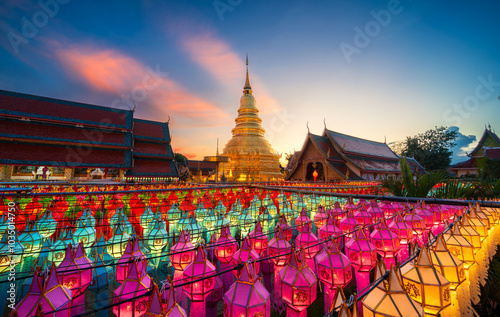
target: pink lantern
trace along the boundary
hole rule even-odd
[[[224,293],[224,284],[222,280],[219,276],[215,276],[214,281],[214,287],[212,291],[207,297],[206,300],[206,306],[214,309],[216,313],[211,315],[216,316],[217,316],[217,305],[220,300],[222,300]]]
[[[413,234],[413,230],[410,223],[406,222],[400,214],[398,214],[389,225],[390,230],[397,234],[400,240],[401,249],[398,256],[399,262],[403,262],[409,255],[409,251],[408,246],[411,241],[412,243],[414,239]]]
[[[194,261],[186,267],[183,273],[183,277],[185,285],[183,287],[184,292],[193,302],[203,302],[209,294],[214,288],[214,276],[216,269],[212,263],[206,260],[205,251],[199,245]]]
[[[165,309],[166,312],[164,316],[175,317],[186,317],[187,315],[184,309],[181,307],[179,305],[175,300],[175,295],[174,297],[175,292],[173,287],[169,276],[167,276],[167,282],[169,286],[168,289],[166,286],[165,288],[162,295],[162,299],[166,297],[166,300],[163,300]]]
[[[73,252],[71,244],[69,244],[64,259],[58,267],[57,272],[61,282],[61,284],[72,291],[72,297],[74,298],[82,294],[89,286],[92,280],[92,262],[85,254],[82,243],[80,243],[74,253]]]
[[[238,246],[235,240],[232,236],[230,232],[230,225],[226,225],[221,227],[221,233],[219,238],[217,241],[215,249],[215,254],[220,262],[224,264],[227,264],[231,262],[234,254],[237,250]]]
[[[348,257],[339,251],[335,243],[331,243],[325,251],[326,255],[320,259],[318,254],[317,261],[318,276],[321,282],[331,290],[335,290],[339,286],[343,289],[352,279],[352,265]]]
[[[255,273],[259,275],[259,270],[260,264],[259,262],[255,262],[259,259],[259,255],[252,246],[248,237],[248,236],[243,239],[241,248],[233,255],[233,265],[246,262],[249,261],[255,263]],[[238,276],[239,273],[235,270],[233,270],[234,276]]]
[[[195,256],[195,252],[194,247],[191,242],[189,236],[189,232],[180,231],[179,239],[175,245],[171,248],[170,259],[173,267],[177,270],[183,271],[193,260]]]
[[[360,229],[355,232],[353,236],[346,244],[346,254],[349,258],[355,268],[359,271],[365,272],[369,272],[373,267],[376,263],[376,247],[371,243],[369,241],[363,229]]]
[[[325,211],[324,207],[323,206],[319,206],[318,211],[314,216],[314,217],[313,221],[317,229],[320,229],[326,223],[328,216],[328,215]]]
[[[274,257],[271,259],[275,265],[284,266],[288,262],[290,254],[289,254],[292,248],[290,244],[286,240],[284,236],[283,231],[280,229],[275,237],[269,242],[268,249],[268,253],[270,257]]]
[[[341,248],[343,247],[342,238],[343,233],[335,224],[335,219],[332,215],[328,215],[327,221],[324,226],[319,229],[319,239],[325,241],[333,237],[334,241],[336,242],[338,247]],[[326,243],[324,243],[322,247],[326,247]]]
[[[302,208],[301,214],[300,215],[295,221],[296,228],[300,233],[302,230],[303,226],[307,225],[308,226],[312,229],[312,223],[311,219],[307,216],[307,213],[305,208]]]
[[[347,214],[339,221],[338,226],[345,234],[346,232],[346,236],[350,238],[352,235],[352,233],[355,229],[357,227],[360,225],[355,218],[352,210],[349,210]]]
[[[145,257],[139,246],[139,239],[129,239],[127,246],[122,256],[118,261],[116,268],[116,278],[117,282],[122,283],[126,279],[129,269],[129,264],[132,260],[139,259],[145,259]]]
[[[153,281],[154,289],[153,287],[153,292],[150,297],[148,302],[146,312],[144,316],[147,317],[159,317],[163,316],[164,310],[161,299],[161,296],[157,286]]]
[[[293,235],[293,230],[286,220],[286,219],[285,215],[282,215],[279,223],[276,225],[275,230],[275,235],[277,235],[280,228],[283,232],[286,240],[289,242]]]
[[[270,295],[255,272],[253,264],[246,262],[242,269],[238,279],[224,295],[224,317],[240,316],[251,317],[270,317]]]
[[[356,210],[353,214],[354,218],[356,219],[356,221],[358,224],[363,226],[372,224],[373,220],[373,215],[367,211],[365,205],[362,205],[361,207]]]
[[[253,249],[260,255],[267,249],[268,245],[268,240],[267,235],[263,232],[262,227],[260,221],[258,221],[255,227],[255,229],[248,234],[249,240],[251,244]]]
[[[430,230],[434,224],[435,222],[435,216],[427,207],[425,203],[426,202],[422,202],[420,207],[415,209],[417,210],[417,215],[424,219],[424,222],[425,226],[424,230]]]
[[[302,231],[296,238],[296,245],[298,248],[303,247],[305,251],[305,256],[307,259],[311,259],[315,257],[320,250],[321,246],[318,242],[318,238],[312,232],[311,234],[311,229],[307,226],[303,226],[303,230]]]
[[[367,212],[371,214],[374,219],[377,220],[383,218],[384,218],[384,212],[379,206],[376,202],[377,201],[372,201],[370,205],[367,210]]]
[[[333,209],[330,210],[331,215],[333,216],[336,221],[340,220],[344,217],[347,212],[342,209],[339,202],[337,200],[334,205]]]
[[[393,206],[390,202],[385,202],[381,207],[381,208],[384,212],[385,218],[388,218],[392,216],[396,213],[396,211]]]
[[[375,230],[370,234],[371,241],[375,246],[377,251],[382,257],[387,267],[391,267],[391,264],[395,266],[395,259],[396,255],[400,248],[400,242],[399,238],[396,233],[392,232],[388,227],[384,218],[380,224],[376,226]]]
[[[47,312],[53,312],[49,315],[56,317],[67,317],[71,316],[71,309],[72,291],[61,285],[58,278],[54,263],[52,266],[46,283],[44,283],[44,278],[39,276],[40,273],[38,269],[36,270],[28,293],[17,305],[13,313],[19,316],[35,316],[38,306],[42,306],[43,311]]]
[[[425,228],[425,223],[423,218],[413,212],[408,212],[404,217],[404,221],[409,224],[410,224],[415,235],[422,235],[423,231]]]
[[[316,300],[317,292],[317,278],[313,272],[306,263],[303,249],[301,248],[298,252],[292,251],[290,262],[279,272],[282,299],[288,304],[287,315],[289,316],[300,316],[302,312]]]
[[[354,204],[352,199],[350,197],[347,202],[344,206],[343,208],[345,212],[347,212],[352,211],[357,209],[357,206]]]
[[[113,312],[116,316],[125,317],[136,317],[143,316],[146,312],[149,299],[147,295],[145,295],[151,287],[151,279],[144,268],[145,266],[142,262],[143,261],[136,261],[129,263],[129,271],[123,283],[115,290],[114,295],[113,303],[122,303],[113,307]]]

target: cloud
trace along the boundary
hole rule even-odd
[[[470,153],[471,149],[472,151],[476,145],[477,137],[473,135],[464,135],[459,131],[459,127],[451,126],[449,130],[457,132],[457,137],[455,141],[456,145],[450,149],[453,151],[452,158],[452,164],[458,163],[458,162],[467,160],[467,156],[466,153]]]
[[[245,76],[245,61],[243,57],[232,49],[230,45],[210,31],[203,30],[201,31],[192,33],[184,31],[174,33],[178,36],[178,41],[181,49],[186,52],[189,58],[207,72],[215,79],[226,87],[229,91],[241,90],[244,84]],[[282,108],[277,101],[268,93],[266,88],[256,75],[252,74],[250,66],[250,79],[259,110],[264,114],[280,111]]]
[[[178,124],[178,127],[193,127],[225,125],[229,115],[218,107],[196,95],[191,93],[186,89],[169,77],[159,65],[148,66],[133,58],[113,49],[90,46],[63,46],[58,43],[51,43],[56,57],[71,76],[94,89],[119,96],[120,102],[112,105],[128,104],[130,109],[136,103],[140,112],[140,107],[148,107],[150,111],[142,111],[154,114],[152,119],[162,121],[171,116],[174,124]]]

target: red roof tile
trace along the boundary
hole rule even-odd
[[[396,154],[389,148],[387,144],[363,139],[339,133],[334,131],[326,130],[328,134],[338,145],[339,147],[344,149],[344,152],[356,153],[358,154],[389,159],[399,160]]]

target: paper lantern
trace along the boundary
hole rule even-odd
[[[458,224],[455,224],[449,232],[443,235],[445,241],[448,249],[451,253],[464,263],[464,268],[467,269],[475,263],[475,255],[473,246],[466,238],[461,235]]]
[[[44,312],[54,312],[52,316],[63,317],[71,317],[71,309],[72,292],[67,288],[61,285],[56,272],[55,265],[52,265],[46,282],[44,284],[44,276],[40,277],[40,273],[37,269],[33,277],[29,292],[17,305],[15,309],[12,313],[18,316],[36,316],[36,310],[40,304]]]
[[[267,236],[263,231],[263,230],[259,220],[255,226],[255,229],[248,234],[248,237],[253,249],[260,255],[267,249],[268,245],[268,240]]]
[[[89,286],[89,289],[94,290],[98,293],[105,291],[107,292],[107,287],[115,278],[113,267],[105,264],[100,254],[97,254],[96,258],[94,262],[94,267],[92,270],[92,280]]]
[[[146,317],[163,317],[164,315],[164,310],[161,299],[161,296],[157,286],[153,281],[153,292],[150,297],[147,305],[146,312],[144,315]]]
[[[285,238],[282,230],[280,229],[273,239],[269,242],[268,247],[268,252],[269,256],[274,258],[271,259],[275,265],[282,266],[286,265],[289,259],[290,255],[289,253],[292,249],[291,245],[287,242]]]
[[[235,265],[240,263],[244,263],[249,261],[254,263],[255,272],[258,276],[259,273],[260,263],[256,261],[259,259],[259,255],[253,247],[248,236],[245,237],[239,250],[237,250],[233,256],[233,264]],[[238,276],[237,270],[233,270],[233,275]],[[267,239],[266,242],[267,245]]]
[[[114,292],[113,304],[122,303],[113,307],[113,312],[116,316],[125,317],[138,317],[143,316],[146,312],[149,299],[147,293],[151,287],[151,279],[144,268],[145,266],[141,261],[129,263],[127,278],[118,287]]]
[[[220,228],[216,226],[217,218],[215,215],[213,210],[210,210],[207,216],[204,218],[203,225],[207,230],[207,232],[210,232],[214,230],[216,228]]]
[[[396,233],[399,238],[402,245],[407,245],[411,242],[412,242],[414,238],[413,235],[413,231],[412,227],[410,223],[406,222],[400,214],[399,214],[394,217],[391,223],[390,221],[389,228],[390,230]]]
[[[236,210],[234,204],[231,209],[226,216],[230,223],[231,227],[240,225],[239,224],[239,217],[240,215],[238,211]]]
[[[30,221],[27,225],[24,232],[19,235],[19,242],[23,245],[24,251],[23,256],[26,257],[30,256],[34,256],[38,257],[40,251],[42,247],[42,237],[39,232],[36,224],[34,221]]]
[[[480,236],[482,242],[488,235],[488,230],[490,229],[490,225],[488,217],[482,213],[481,214],[481,218],[479,215],[473,207],[468,210],[470,211],[469,212],[468,219],[471,225],[474,229],[474,230],[478,232]],[[465,218],[468,215],[464,215]]]
[[[196,219],[198,222],[202,223],[204,219],[208,214],[208,210],[206,209],[205,208],[203,202],[200,202],[194,212]]]
[[[223,226],[230,225],[230,223],[223,214],[218,214],[215,223],[215,228],[221,228]],[[208,218],[205,218],[205,222],[206,220]]]
[[[270,317],[270,295],[262,283],[255,271],[253,265],[246,262],[242,269],[238,279],[229,289],[224,295],[224,309],[223,307],[224,317],[242,316],[247,317]]]
[[[82,243],[85,248],[89,248],[95,243],[96,233],[95,226],[93,227],[91,223],[90,219],[78,219],[77,224],[77,228],[73,234],[73,238],[75,245],[81,243]]]
[[[300,232],[304,229],[302,228],[307,225],[312,231],[312,223],[311,219],[307,216],[307,213],[305,208],[303,208],[300,215],[295,221],[295,225],[297,230]]]
[[[171,207],[168,211],[166,215],[167,216],[167,220],[169,223],[169,228],[172,228],[169,230],[173,230],[180,219],[182,214],[182,211],[176,203],[172,203]]]
[[[403,288],[400,280],[396,273],[397,268],[392,267],[390,270],[387,284],[387,288],[384,283],[380,283],[367,294],[362,300],[363,314],[364,317],[376,317],[380,316],[395,317],[421,317],[426,316],[424,309],[415,301],[411,298]]]
[[[151,210],[151,208],[150,206],[146,206],[144,212],[140,217],[140,224],[143,229],[143,234],[146,235],[148,234],[149,230],[148,225],[149,225],[151,221],[153,221],[155,215],[154,214]]]
[[[177,270],[183,271],[193,260],[195,256],[195,252],[194,247],[190,240],[189,232],[181,231],[178,240],[176,244],[172,246],[171,250],[170,259],[173,267]]]
[[[354,217],[354,215],[352,209],[350,209],[347,213],[338,223],[338,227],[345,233],[346,233],[346,237],[350,238],[352,236],[352,232],[360,225]]]
[[[262,212],[257,218],[257,220],[261,223],[262,227],[262,230],[267,233],[268,232],[270,231],[274,222],[274,220],[272,216],[269,213],[265,207]]]
[[[120,258],[116,263],[116,280],[121,283],[125,280],[129,271],[129,263],[132,261],[136,261],[141,259],[144,260],[145,256],[139,246],[139,240],[135,238],[131,238],[127,243],[126,249],[123,254]]]
[[[199,245],[194,261],[187,266],[183,272],[183,277],[185,285],[183,287],[183,292],[194,302],[204,301],[208,295],[214,288],[214,276],[216,269],[212,263],[206,260],[205,251]]]
[[[313,271],[307,266],[304,254],[304,250],[301,248],[298,252],[292,251],[290,262],[279,272],[279,277],[281,281],[281,295],[286,304],[295,312],[301,312],[311,305],[316,300],[317,292],[317,279]]]
[[[325,250],[324,256],[316,256],[318,277],[330,291],[336,289],[338,285],[343,288],[352,280],[352,265],[348,257],[339,251],[336,243],[331,242]]]
[[[450,289],[455,290],[461,283],[465,281],[466,275],[463,263],[454,255],[449,251],[445,241],[444,240],[442,235],[438,236],[430,254],[432,262],[437,271],[443,275],[450,283]]]
[[[191,240],[194,244],[198,244],[201,240],[203,231],[203,229],[197,222],[196,218],[193,216],[190,217],[190,222],[189,224],[185,226],[184,231],[189,232],[191,239]]]
[[[390,264],[395,264],[395,258],[400,248],[400,242],[399,238],[396,233],[392,232],[388,227],[384,218],[380,223],[370,235],[371,241],[375,247],[377,251],[382,257],[386,263],[386,266],[390,267]]]
[[[176,228],[177,232],[180,232],[189,224],[191,220],[190,219],[187,211],[185,211],[180,219],[177,223]]]
[[[37,227],[41,236],[45,239],[49,238],[50,237],[55,233],[57,226],[57,222],[53,219],[51,211],[47,209],[43,215],[38,221],[37,223]]]
[[[363,226],[369,225],[373,223],[373,215],[369,212],[366,209],[365,205],[360,206],[357,210],[353,212],[353,215],[356,220],[357,223]]]
[[[334,217],[335,220],[341,220],[347,213],[347,211],[344,211],[340,205],[341,204],[337,201],[335,201],[335,203],[333,207],[334,208],[330,210],[330,214]]]
[[[415,213],[411,212],[408,212],[404,217],[404,221],[411,225],[412,228],[415,235],[422,235],[426,225],[424,219]]]
[[[325,211],[324,207],[320,206],[319,206],[318,210],[315,214],[313,218],[313,221],[315,226],[318,230],[326,223],[328,216],[328,215]]]
[[[427,207],[425,203],[426,202],[422,202],[420,207],[416,207],[417,213],[417,215],[421,217],[424,221],[425,226],[424,230],[430,230],[435,223],[435,216]]]
[[[146,246],[150,249],[152,253],[157,253],[161,252],[168,242],[168,233],[165,228],[164,221],[158,219],[154,221],[154,227],[150,230],[148,234],[145,242]]]
[[[423,307],[426,313],[434,315],[438,315],[442,310],[451,304],[450,289],[450,283],[442,274],[437,271],[433,265],[427,249],[425,247],[420,250],[419,256],[415,264],[415,266],[402,275],[402,279],[403,285],[408,295]]]
[[[215,254],[220,262],[226,264],[232,262],[233,256],[237,250],[238,246],[235,240],[231,235],[230,231],[229,226],[223,226],[221,229],[221,233],[217,241],[215,249]]]
[[[188,316],[183,308],[177,303],[176,303],[174,294],[175,294],[174,288],[170,280],[170,276],[167,276],[167,283],[169,287],[164,289],[164,293],[167,293],[166,298],[167,296],[166,304],[164,300],[165,316],[166,317],[166,316],[175,317],[186,317]],[[164,295],[162,295],[163,299]]]
[[[371,214],[375,221],[384,218],[385,213],[384,212],[379,206],[376,202],[377,201],[372,201],[367,210],[368,213]]]
[[[89,286],[92,280],[93,271],[92,270],[92,262],[86,255],[81,242],[77,247],[75,251],[73,251],[71,243],[68,247],[64,259],[56,270],[62,285],[72,291],[72,297],[74,298],[82,295]]]
[[[260,206],[259,207],[260,201],[258,204],[255,199],[253,200],[252,200],[250,205],[248,209],[248,212],[251,217],[255,219],[259,216]]]
[[[343,247],[343,233],[335,224],[335,220],[334,216],[330,214],[327,219],[326,223],[319,230],[319,235],[318,233],[319,239],[320,239],[324,241],[328,240],[332,237],[338,247],[342,249]],[[323,247],[326,247],[326,241],[323,245]]]
[[[289,242],[293,235],[293,230],[291,226],[288,223],[284,214],[282,214],[282,215],[279,222],[275,227],[275,236],[278,232],[280,228],[282,230],[286,240]]]
[[[252,218],[249,214],[247,209],[243,209],[241,214],[238,219],[242,237],[246,236],[252,229],[254,222],[254,218]]]
[[[353,237],[347,242],[345,246],[346,250],[346,254],[350,260],[357,271],[364,272],[369,272],[373,268],[376,263],[377,256],[376,247],[371,243],[369,241],[363,229],[358,229],[353,235]]]
[[[10,232],[5,232],[0,241],[0,274],[5,271],[10,270],[14,275],[15,271],[15,267],[11,267],[11,263],[15,263],[16,266],[21,263],[23,256],[24,248],[18,239],[17,234],[17,230],[13,229],[11,233],[13,235],[9,235]],[[14,243],[9,243],[9,241],[14,241]],[[8,237],[13,237],[13,239],[9,239]]]
[[[305,256],[307,259],[311,259],[315,257],[321,249],[322,245],[318,243],[318,237],[312,233],[309,226],[303,226],[303,230],[296,238],[296,247],[298,248],[303,247],[305,252]]]
[[[112,237],[108,240],[107,245],[107,251],[112,257],[116,259],[120,258],[123,254],[126,248],[129,238],[130,240],[130,235],[123,230],[123,225],[121,222],[117,222],[114,227],[113,233]]]
[[[471,243],[474,249],[475,253],[479,251],[481,248],[481,237],[479,233],[475,230],[471,223],[467,214],[462,215],[462,220],[459,226],[460,231],[461,235]]]

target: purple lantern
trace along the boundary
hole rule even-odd
[[[243,240],[241,248],[233,255],[233,265],[246,262],[249,261],[254,263],[255,265],[255,273],[259,275],[259,270],[260,264],[259,262],[255,262],[259,259],[259,254],[253,249],[249,239],[247,235]],[[240,274],[236,271],[238,270],[233,270],[234,275],[237,276]]]
[[[147,295],[145,295],[151,287],[151,279],[146,271],[145,266],[142,262],[146,260],[139,261],[136,261],[129,263],[129,271],[123,283],[115,290],[114,295],[113,303],[122,303],[113,307],[113,312],[116,316],[125,317],[138,317],[144,315],[146,312],[149,299]],[[133,301],[132,298],[136,298]]]
[[[71,244],[69,244],[64,259],[59,266],[57,270],[57,273],[60,279],[62,285],[66,287],[72,291],[72,297],[74,298],[82,294],[89,286],[92,280],[92,276],[93,272],[92,267],[92,262],[85,254],[82,243],[81,242],[74,253],[73,252]]]

